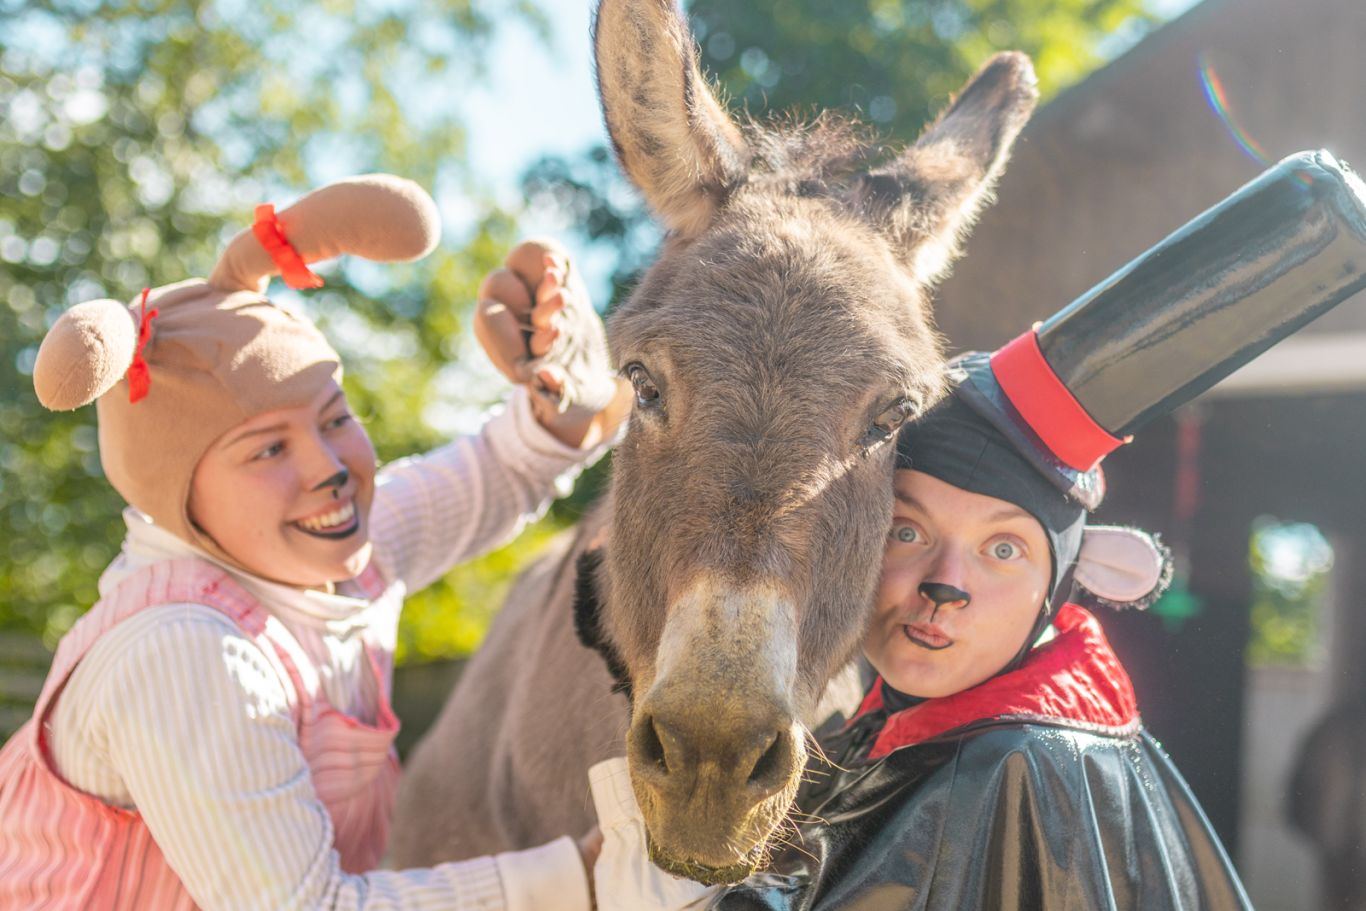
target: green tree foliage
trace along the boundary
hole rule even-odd
[[[836,4],[815,0],[765,0],[741,5],[713,0],[693,0],[688,6],[705,65],[734,100],[756,113],[827,107],[860,112],[897,144],[914,139],[923,124],[992,52],[1016,48],[1032,55],[1044,97],[1082,77],[1101,62],[1099,50],[1107,36],[1146,20],[1142,0],[853,0]]]
[[[52,415],[36,402],[30,376],[37,345],[55,316],[74,303],[103,295],[129,301],[143,288],[207,273],[226,238],[249,222],[252,205],[263,200],[286,202],[303,190],[348,174],[380,169],[409,176],[437,193],[479,198],[465,162],[458,89],[478,79],[496,21],[515,15],[539,24],[538,13],[523,0],[395,0],[380,5],[337,0],[303,6],[276,2],[186,2],[182,0],[0,0],[0,416],[0,626],[41,632],[50,644],[95,598],[97,575],[118,550],[121,501],[100,475],[93,408]],[[513,237],[513,218],[486,204],[487,216],[457,246],[449,242],[421,264],[398,267],[360,263],[326,267],[327,288],[302,301],[341,349],[348,368],[347,391],[386,460],[439,442],[426,416],[449,395],[463,320],[481,274],[499,261]],[[431,596],[449,604],[454,594],[448,584]],[[277,284],[277,300],[293,296]],[[492,576],[505,569],[495,558]]]
[[[1309,666],[1319,657],[1316,649],[1324,599],[1333,563],[1333,550],[1317,527],[1304,523],[1284,522],[1264,516],[1255,523],[1249,544],[1249,565],[1252,575],[1251,632],[1246,659],[1251,666]]]

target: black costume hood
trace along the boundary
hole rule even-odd
[[[1098,505],[1105,491],[1098,463],[1149,421],[1177,409],[1309,322],[1366,287],[1366,184],[1347,166],[1323,150],[1290,156],[1181,228],[1065,308],[989,355],[966,356],[954,363],[955,395],[999,430],[1044,477],[1089,511]]]

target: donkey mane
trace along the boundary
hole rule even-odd
[[[742,128],[752,154],[750,181],[771,185],[778,190],[800,196],[836,196],[872,165],[888,157],[890,153],[878,140],[874,130],[853,116],[825,111],[808,120],[790,112],[761,120],[747,119]]]

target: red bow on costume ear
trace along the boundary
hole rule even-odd
[[[288,241],[271,204],[261,204],[256,207],[255,213],[256,219],[251,230],[278,269],[287,285],[295,289],[322,287],[324,283],[322,279],[310,271],[300,255]]]
[[[136,403],[147,395],[150,387],[150,376],[149,367],[142,354],[143,350],[151,335],[151,323],[159,314],[159,310],[155,309],[148,311],[146,307],[150,289],[145,287],[142,292],[138,338],[133,360],[126,374],[129,387],[129,403]]]

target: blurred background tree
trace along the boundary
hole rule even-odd
[[[318,319],[348,361],[347,391],[386,459],[438,443],[437,412],[481,406],[500,394],[461,358],[470,349],[463,324],[478,281],[514,239],[521,214],[547,211],[608,263],[618,297],[650,254],[658,238],[602,146],[532,165],[522,182],[527,208],[500,206],[471,170],[456,87],[479,84],[502,25],[513,21],[545,33],[547,18],[533,0],[388,0],[383,4],[157,0],[0,0],[0,529],[0,629],[33,631],[51,644],[96,597],[96,580],[122,539],[121,501],[100,475],[93,408],[54,416],[36,403],[30,377],[37,345],[57,313],[99,295],[130,301],[142,287],[207,273],[225,239],[248,222],[256,201],[284,201],[329,179],[374,169],[405,174],[478,215],[421,264],[383,267],[349,261],[324,267],[327,288],[304,299],[275,286],[275,298],[302,307]],[[859,112],[892,143],[906,142],[988,53],[1017,47],[1035,56],[1045,95],[1073,81],[1141,35],[1157,17],[1141,0],[756,0],[741,4],[694,0],[688,6],[706,66],[737,105],[758,116],[796,106],[807,112],[830,106]],[[400,658],[434,657],[472,650],[512,576],[554,529],[572,520],[601,477],[601,471],[515,546],[468,565],[410,603],[401,635]]]
[[[1299,522],[1286,522],[1265,515],[1254,524],[1249,541],[1249,565],[1252,572],[1251,632],[1246,659],[1251,667],[1308,667],[1323,661],[1320,629],[1334,558],[1332,546],[1315,525]]]

